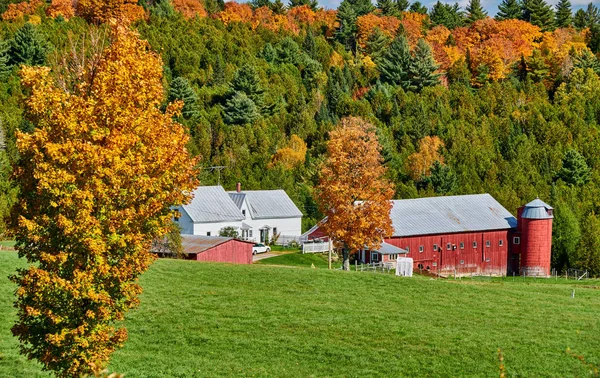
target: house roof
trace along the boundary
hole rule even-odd
[[[551,211],[550,212],[547,210],[553,210],[553,208],[538,198],[525,205],[522,213],[521,217],[525,219],[552,219],[553,215]]]
[[[390,244],[383,242],[377,252],[383,255],[398,254],[408,254],[408,251]]]
[[[182,245],[184,253],[189,254],[198,254],[229,241],[234,240],[234,238],[228,237],[205,236],[197,235],[182,235]],[[254,244],[252,243],[243,241],[239,241],[245,243]]]
[[[194,197],[190,204],[184,205],[182,207],[190,217],[194,223],[222,222],[231,221],[240,221],[244,219],[239,209],[221,186],[200,186],[194,190],[193,195]]]
[[[393,236],[398,237],[447,233],[470,232],[489,230],[498,230],[515,228],[517,224],[516,218],[489,194],[433,197],[415,199],[393,200],[393,205],[390,215],[394,230]]]
[[[229,195],[233,202],[235,202],[239,210],[245,198],[252,219],[294,218],[303,216],[301,212],[296,206],[284,190],[254,190],[256,191],[229,192]]]

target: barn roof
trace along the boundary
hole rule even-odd
[[[245,198],[252,218],[253,219],[293,218],[302,216],[301,212],[296,206],[284,190],[250,190],[252,191],[234,192],[228,192],[232,200],[240,209]]]
[[[242,221],[244,218],[239,209],[224,189],[220,186],[200,186],[193,191],[194,197],[190,204],[181,206],[188,214],[194,223],[222,222],[229,221]]]
[[[229,237],[203,236],[201,235],[182,235],[182,245],[184,253],[189,254],[196,254],[201,253],[207,250],[232,240],[235,238]]]
[[[408,254],[408,251],[390,244],[383,242],[381,246],[377,251],[378,252],[383,255],[398,254]]]
[[[552,213],[553,208],[538,198],[525,205],[522,213],[521,217],[525,219],[553,219],[553,211]]]
[[[470,232],[489,230],[498,230],[515,228],[517,224],[516,218],[489,194],[450,196],[413,199],[393,200],[393,205],[390,215],[394,229],[393,236],[398,237],[447,233]]]

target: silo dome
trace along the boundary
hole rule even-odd
[[[522,212],[521,217],[525,219],[553,219],[553,208],[538,198],[536,199],[525,205]]]

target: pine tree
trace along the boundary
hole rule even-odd
[[[395,0],[396,7],[400,13],[401,12],[407,11],[408,7],[409,9],[410,4],[408,0]]]
[[[528,76],[534,82],[538,83],[543,81],[548,75],[548,66],[545,61],[542,55],[540,50],[534,50],[532,56],[526,60],[527,64],[527,68]]]
[[[245,94],[248,98],[252,100],[259,110],[262,106],[263,102],[264,90],[260,82],[260,79],[255,69],[252,65],[246,64],[237,71],[233,80],[230,85],[231,91],[236,93],[241,92]]]
[[[432,166],[430,171],[431,173],[427,180],[433,187],[435,192],[439,194],[447,194],[453,192],[457,188],[458,184],[457,176],[453,170],[449,167],[443,164],[436,160]]]
[[[217,54],[215,59],[215,63],[213,67],[213,72],[212,79],[211,81],[213,85],[220,85],[225,83],[225,77],[226,65],[221,55],[222,54]]]
[[[23,64],[31,66],[37,66],[44,65],[49,48],[48,44],[34,26],[30,23],[25,23],[25,25],[18,30],[11,41],[8,51],[8,55],[10,60],[10,64],[15,65],[19,65]]]
[[[587,27],[587,17],[586,12],[582,9],[578,9],[573,18],[573,25],[576,29],[581,30]]]
[[[318,7],[318,1],[316,0],[289,0],[289,8],[308,5],[311,9],[316,10]]]
[[[316,42],[314,36],[314,35],[311,29],[309,29],[306,34],[305,38],[303,42],[303,49],[306,54],[312,59],[316,60],[318,58]]]
[[[244,92],[235,92],[226,102],[225,106],[223,108],[224,114],[223,118],[226,123],[229,124],[243,125],[250,124],[260,117],[260,115],[256,105]]]
[[[591,28],[599,23],[600,23],[600,13],[598,9],[593,3],[589,3],[586,9],[586,15],[587,27]]]
[[[398,10],[397,3],[393,0],[377,0],[377,7],[381,12],[384,16],[398,16],[400,13],[399,8]]]
[[[518,0],[502,0],[498,7],[499,10],[494,19],[501,21],[501,20],[516,19],[520,19],[522,14],[522,9],[520,4]]]
[[[374,62],[381,58],[386,48],[390,43],[390,38],[378,28],[376,28],[369,37],[366,43],[366,51],[368,55],[370,55]]]
[[[483,8],[480,0],[470,0],[466,8],[467,14],[466,23],[469,24],[481,19],[485,19],[487,16],[487,12]]]
[[[423,14],[427,14],[428,11],[426,6],[422,5],[418,0],[411,5],[409,9],[410,11],[411,12]]]
[[[600,75],[600,63],[595,55],[588,50],[583,50],[581,53],[574,57],[573,62],[573,68],[592,69],[595,73]]]
[[[336,33],[336,39],[341,43],[345,45],[347,49],[355,51],[356,47],[356,34],[357,32],[356,19],[361,16],[371,12],[375,9],[370,0],[343,0],[338,8],[337,17],[339,23],[339,27]]]
[[[198,115],[199,111],[197,103],[198,99],[188,80],[183,77],[176,77],[171,83],[168,95],[168,101],[173,102],[179,100],[183,101],[184,105],[182,109],[182,116],[186,119],[192,118]]]
[[[440,74],[434,72],[440,67],[434,61],[431,48],[423,39],[419,39],[409,63],[408,73],[410,84],[409,89],[413,91],[420,92],[422,88],[439,84],[439,80]]]
[[[534,25],[538,26],[542,31],[546,31],[554,29],[554,13],[550,5],[543,0],[528,0],[523,2],[523,14],[522,19],[529,22]]]
[[[265,59],[268,63],[272,63],[275,62],[277,55],[275,48],[273,47],[271,43],[266,43],[261,54],[262,58]]]
[[[558,4],[556,5],[555,22],[556,27],[561,28],[565,28],[570,27],[572,23],[572,19],[571,2],[568,0],[559,0]]]
[[[252,7],[256,9],[256,8],[265,7],[271,8],[273,6],[273,2],[270,0],[252,0],[251,3]]]
[[[462,58],[457,61],[448,69],[447,73],[447,77],[450,84],[456,83],[461,84],[468,87],[470,86],[471,78],[471,73],[465,59]]]
[[[12,70],[8,54],[8,47],[6,44],[0,43],[0,80],[6,80],[7,78],[10,74]]]
[[[570,149],[566,153],[562,162],[563,165],[557,176],[571,186],[580,186],[585,184],[590,180],[591,174],[591,170],[588,166],[583,156],[575,150]]]
[[[453,29],[462,26],[464,23],[464,17],[463,13],[460,8],[457,2],[453,5],[442,3],[438,0],[432,8],[430,15],[430,19],[433,25],[443,25],[449,29]]]
[[[395,85],[399,85],[406,88],[409,84],[408,79],[408,71],[411,58],[408,41],[404,35],[397,35],[389,46],[386,52],[377,63],[377,67],[381,74],[381,78],[382,82],[386,82]]]
[[[271,9],[275,15],[276,14],[280,15],[285,13],[285,6],[281,0],[275,0],[271,8]]]

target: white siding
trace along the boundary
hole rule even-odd
[[[241,221],[235,221],[231,222],[226,222],[204,223],[195,223],[193,226],[193,235],[200,235],[207,236],[209,231],[211,236],[218,236],[221,229],[225,227],[233,227],[241,234],[240,228],[241,226]]]
[[[282,236],[287,236],[300,237],[301,233],[301,217],[293,218],[262,219],[252,219],[248,217],[244,222],[252,227],[253,233],[253,241],[258,242],[260,237],[260,228],[267,226],[271,227],[268,234],[269,240],[273,239],[273,228],[276,228],[278,233]]]
[[[181,229],[181,234],[188,235],[193,235],[194,227],[192,220],[185,210],[180,206],[177,209],[181,215],[178,221],[175,222],[179,224],[179,225]]]

